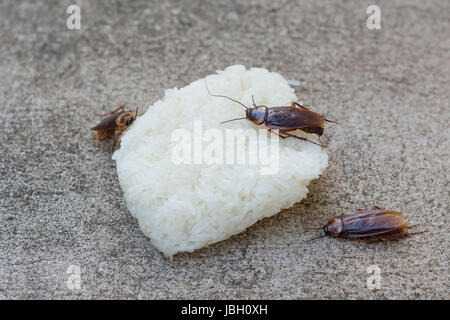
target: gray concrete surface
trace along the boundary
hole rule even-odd
[[[161,298],[398,299],[449,299],[448,172],[449,155],[450,23],[450,3],[446,1],[375,1],[381,8],[382,30],[368,30],[366,8],[374,1],[155,1],[151,4],[144,1],[65,1],[27,2],[7,0],[0,2],[0,143],[2,155],[0,159],[0,299],[100,298],[149,299]],[[88,129],[97,120],[92,113],[109,110],[122,103],[144,109],[163,96],[164,88],[184,86],[192,81],[232,64],[264,67],[302,83],[295,91],[311,107],[343,123],[328,126],[323,141],[329,143],[329,167],[321,178],[313,182],[307,199],[274,217],[263,220],[241,234],[193,253],[176,255],[172,260],[164,258],[141,232],[136,221],[127,211],[117,179],[109,143],[97,143]],[[310,226],[323,224],[331,217],[356,208],[369,208],[374,205],[401,210],[418,229],[429,232],[394,242],[372,244],[328,238],[304,242],[315,235],[302,233],[300,217]],[[67,5],[74,3],[81,6],[81,30],[68,30],[65,25]],[[366,285],[369,265],[377,265],[381,271],[381,290],[369,290]],[[81,286],[79,290],[69,290],[67,270],[72,264],[81,268]]]

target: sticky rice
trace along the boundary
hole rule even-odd
[[[244,107],[227,99],[211,96],[206,89],[204,79],[200,79],[181,89],[175,88],[166,90],[164,97],[148,108],[122,136],[120,147],[112,156],[116,162],[119,181],[130,213],[136,218],[144,234],[150,238],[153,245],[167,256],[172,256],[178,252],[191,251],[228,238],[243,231],[259,220],[276,214],[306,197],[309,182],[319,176],[327,166],[328,158],[326,151],[316,145],[293,138],[279,139],[277,135],[268,132],[264,126],[258,126],[247,120],[241,120],[220,124],[224,121],[245,116]],[[293,90],[281,75],[259,68],[247,69],[243,66],[232,66],[205,78],[211,93],[229,96],[252,108],[252,94],[257,105],[282,106],[298,100]],[[315,136],[296,131],[291,133],[317,141]],[[262,153],[271,155],[264,157]]]

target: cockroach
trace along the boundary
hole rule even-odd
[[[113,147],[116,148],[120,137],[123,132],[136,120],[138,109],[137,108],[135,114],[131,111],[125,111],[125,106],[121,106],[111,112],[106,114],[96,114],[96,116],[107,117],[98,124],[90,129],[95,131],[95,135],[98,140],[101,141],[112,135],[113,135],[114,143]]]
[[[246,117],[237,118],[221,122],[221,124],[232,121],[246,119],[257,125],[265,125],[271,133],[275,128],[280,131],[276,134],[283,138],[292,137],[318,145],[322,147],[327,147],[307,139],[290,133],[291,131],[300,130],[310,134],[315,134],[320,138],[324,131],[324,122],[338,123],[328,119],[326,119],[326,115],[322,115],[312,111],[296,102],[292,102],[290,106],[280,106],[270,107],[263,105],[256,105],[253,94],[252,96],[253,108],[249,108],[240,102],[227,96],[212,94],[209,89],[205,79],[205,84],[208,92],[211,96],[226,98],[243,106],[246,111]]]
[[[367,242],[386,241],[395,240],[413,234],[417,234],[427,232],[406,233],[406,229],[409,227],[406,219],[401,212],[391,210],[387,210],[374,206],[372,210],[364,210],[358,209],[354,212],[336,217],[332,218],[325,226],[318,228],[303,228],[306,229],[323,229],[324,235],[308,240],[308,241],[327,236],[332,236],[338,238],[360,238]]]

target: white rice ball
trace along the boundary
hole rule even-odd
[[[167,89],[163,98],[150,107],[146,113],[139,117],[122,136],[120,149],[114,153],[113,158],[116,162],[119,180],[130,213],[137,218],[142,231],[150,238],[153,245],[168,257],[183,251],[191,251],[228,238],[244,230],[262,218],[269,217],[305,198],[308,191],[307,186],[311,180],[317,178],[327,166],[328,156],[324,149],[311,143],[292,138],[280,139],[274,134],[269,134],[264,126],[258,126],[247,120],[239,120],[223,124],[219,122],[246,116],[244,107],[227,99],[208,95],[203,78],[181,89]],[[237,64],[206,78],[210,91],[215,94],[226,95],[251,107],[253,94],[257,105],[282,106],[298,100],[293,90],[281,75],[259,68],[247,69]],[[272,158],[264,157],[259,153],[266,144],[262,139],[257,144],[258,152],[249,140],[237,141],[228,138],[226,134],[238,129],[249,130],[259,138],[267,137],[268,151]],[[234,151],[236,157],[245,155],[243,163],[237,163],[236,158],[225,158],[228,151],[232,156]],[[292,133],[314,140],[315,136],[296,131]],[[249,162],[251,157],[258,158],[256,163]],[[239,152],[233,144],[243,148]]]

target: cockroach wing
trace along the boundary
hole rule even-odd
[[[108,130],[112,129],[116,127],[116,118],[123,112],[119,111],[111,115],[104,119],[94,127],[90,128],[92,130],[101,131]]]
[[[399,232],[407,227],[407,222],[401,213],[395,211],[381,210],[370,210],[366,211],[361,211],[351,214],[341,216],[343,224],[343,230],[340,236],[350,238],[367,237],[391,233]]]
[[[324,117],[321,115],[314,112],[309,112],[294,108],[286,107],[273,107],[268,109],[268,114],[265,122],[266,126],[272,129],[289,130],[305,128],[310,127],[322,127],[323,125]]]

